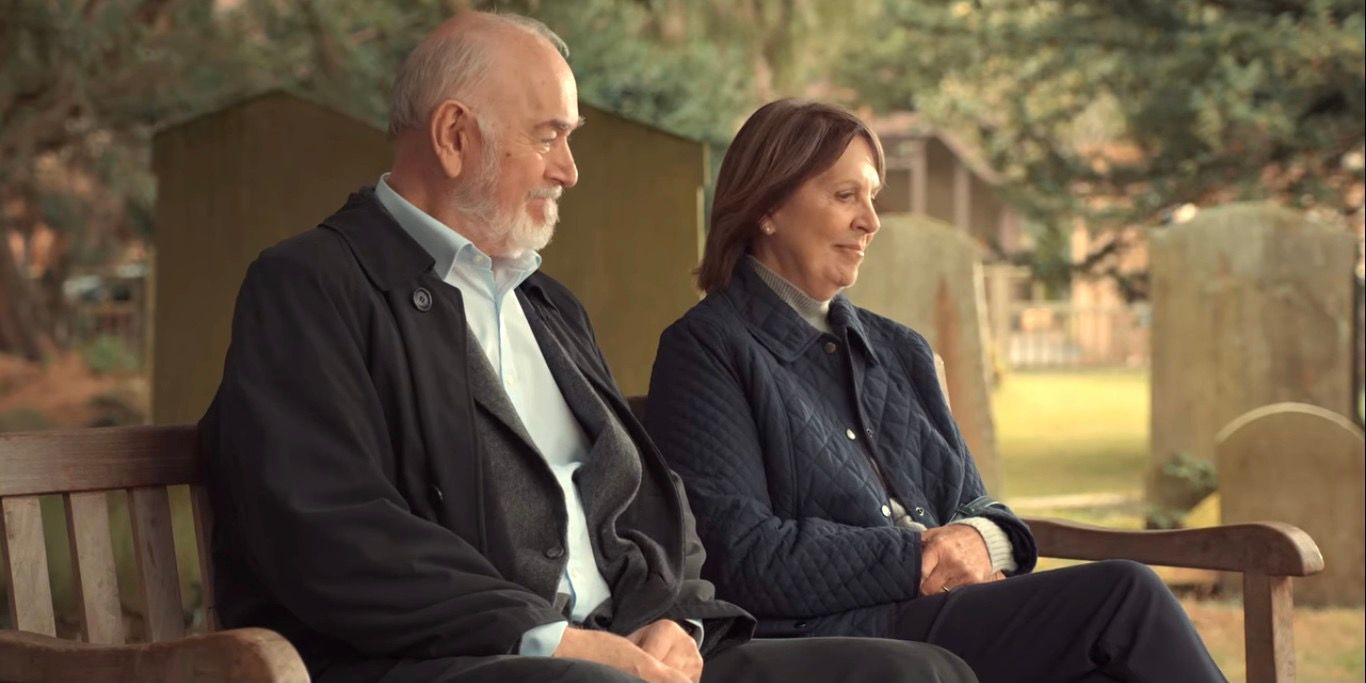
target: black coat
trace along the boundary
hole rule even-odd
[[[509,654],[532,627],[564,619],[548,595],[534,593],[509,576],[508,542],[486,521],[486,453],[476,435],[466,356],[467,331],[460,293],[433,273],[433,259],[384,211],[370,190],[363,190],[320,226],[263,252],[250,268],[240,291],[222,385],[200,425],[215,515],[215,587],[221,621],[227,627],[262,626],[278,630],[294,644],[314,672],[332,663],[372,658],[426,658]],[[635,500],[616,522],[619,531],[653,547],[618,577],[607,577],[613,591],[611,631],[626,633],[659,618],[706,619],[708,638],[703,651],[748,637],[753,622],[741,610],[709,599],[710,586],[697,578],[701,556],[685,557],[697,544],[685,502],[661,459],[614,384],[580,304],[565,288],[544,274],[534,274],[516,292],[540,333],[553,335],[623,423],[639,447],[644,472]]]
[[[759,635],[847,635],[892,636],[896,604],[919,596],[921,534],[892,525],[887,509],[889,490],[921,523],[933,528],[960,517],[985,516],[1009,535],[1020,573],[1032,569],[1037,553],[1027,526],[1004,506],[990,499],[939,388],[930,345],[914,330],[852,305],[841,294],[832,303],[828,318],[835,335],[823,334],[807,323],[758,278],[747,261],[740,264],[730,286],[708,296],[662,334],[652,377],[646,416],[647,427],[672,468],[683,478],[709,558],[702,574],[715,583],[718,596],[746,608],[759,619]]]

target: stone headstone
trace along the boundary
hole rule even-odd
[[[990,494],[999,499],[1004,496],[989,389],[990,360],[979,246],[964,231],[929,217],[904,215],[884,215],[881,228],[869,250],[856,284],[847,294],[855,304],[908,326],[923,334],[943,360],[951,409]]]
[[[1196,500],[1184,500],[1180,482],[1160,477],[1163,466],[1181,454],[1212,462],[1218,430],[1239,415],[1260,406],[1287,401],[1310,403],[1343,415],[1352,415],[1356,391],[1352,379],[1352,327],[1354,238],[1345,228],[1315,222],[1302,214],[1267,204],[1234,204],[1205,211],[1188,223],[1151,231],[1152,329],[1151,443],[1150,502],[1169,507],[1188,507]]]
[[[1295,600],[1306,605],[1362,606],[1366,581],[1366,472],[1363,468],[1363,432],[1350,419],[1319,407],[1300,403],[1280,403],[1257,408],[1233,420],[1217,436],[1217,459],[1220,487],[1220,517],[1223,524],[1257,521],[1281,521],[1300,527],[1314,539],[1323,554],[1325,566],[1323,573],[1295,581]]]

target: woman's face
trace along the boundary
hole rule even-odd
[[[831,299],[842,289],[854,284],[865,253],[880,225],[872,201],[881,187],[873,149],[864,137],[856,135],[838,160],[829,168],[804,182],[789,199],[764,218],[752,252],[760,262],[814,298],[822,301]]]

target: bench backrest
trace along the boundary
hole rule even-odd
[[[188,485],[190,489],[207,630],[217,630],[216,612],[213,608],[210,542],[211,517],[193,424],[161,427],[127,427],[44,432],[0,434],[0,534],[9,586],[8,611],[11,625],[18,630],[56,636],[48,554],[45,547],[40,496],[58,494],[63,499],[81,638],[91,643],[120,644],[125,638],[110,527],[107,492],[126,490],[139,583],[136,593],[142,604],[147,642],[157,642],[181,637],[186,632],[172,530],[172,515],[167,486]]]

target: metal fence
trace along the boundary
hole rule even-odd
[[[997,343],[1008,367],[1015,369],[1059,368],[1147,367],[1150,357],[1151,306],[1145,302],[1094,307],[1084,307],[1061,301],[1018,301],[1007,304],[1008,316],[1004,338]]]

